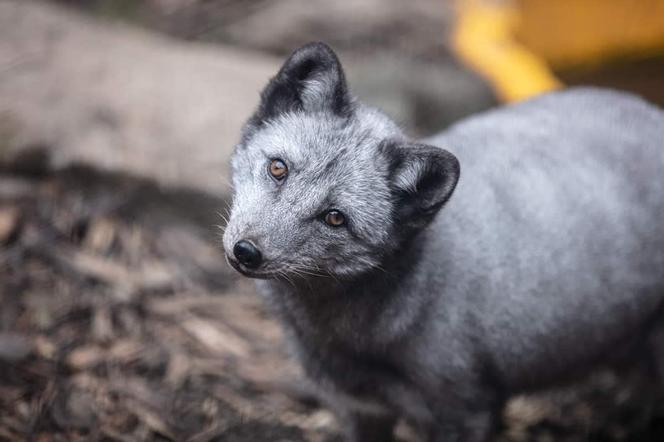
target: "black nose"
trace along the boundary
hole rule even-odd
[[[246,240],[239,240],[235,245],[233,249],[234,256],[236,257],[239,262],[249,268],[255,269],[261,264],[262,258],[261,252],[250,242]]]

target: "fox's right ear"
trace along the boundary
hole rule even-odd
[[[323,43],[318,42],[308,44],[296,50],[285,62],[279,71],[262,92],[260,105],[253,119],[255,123],[260,123],[287,112],[302,110],[310,112],[323,111],[328,111],[341,116],[345,116],[350,112],[352,104],[341,65],[336,55],[330,47]]]

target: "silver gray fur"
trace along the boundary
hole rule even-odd
[[[456,179],[455,159],[440,148],[440,155],[406,138],[384,115],[351,99],[335,55],[324,44],[311,44],[294,53],[264,93],[260,110],[248,123],[231,161],[235,195],[224,242],[231,263],[246,275],[259,277],[258,288],[279,316],[308,375],[316,381],[343,421],[352,441],[390,441],[394,419],[407,418],[431,441],[490,440],[503,402],[515,393],[541,388],[637,354],[663,355],[662,343],[652,337],[664,328],[660,312],[664,294],[664,112],[629,94],[586,88],[557,92],[470,118],[425,142],[452,151],[461,167],[461,176],[450,200]],[[264,263],[256,272],[243,269],[232,257],[233,244],[242,239],[251,240],[263,254]],[[266,171],[272,158],[282,159],[290,167],[286,181],[278,185]],[[333,228],[322,222],[322,214],[334,207],[347,216],[348,226]]]

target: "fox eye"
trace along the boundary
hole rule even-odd
[[[326,213],[325,218],[325,222],[329,225],[333,227],[337,227],[341,226],[346,222],[345,217],[340,211],[336,210],[331,210]]]
[[[288,169],[286,165],[282,160],[278,159],[274,159],[270,161],[268,169],[269,172],[272,177],[279,181],[283,180],[286,176],[288,172]]]

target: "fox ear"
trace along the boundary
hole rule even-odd
[[[417,228],[425,226],[451,197],[460,176],[460,166],[456,157],[444,149],[423,144],[413,143],[403,143],[391,146],[390,153],[392,158],[391,183],[396,202],[397,216],[402,224]]]
[[[271,80],[262,93],[259,108],[254,117],[254,121],[260,122],[290,111],[301,110],[312,112],[319,111],[329,111],[342,117],[350,111],[351,101],[347,88],[344,74],[340,63],[336,55],[330,47],[321,42],[308,44],[296,50],[285,62],[275,77]]]

